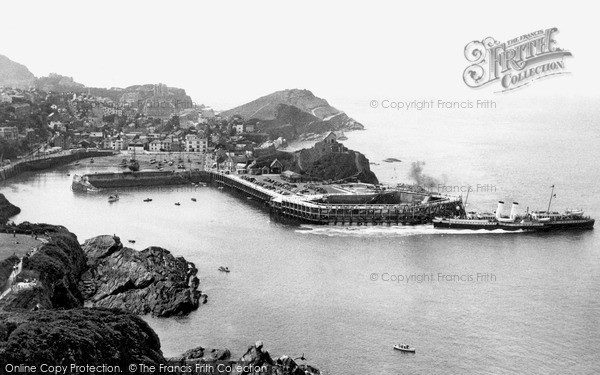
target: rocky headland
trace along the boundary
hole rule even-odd
[[[275,92],[235,108],[222,112],[223,116],[240,116],[243,120],[255,123],[259,132],[268,134],[272,140],[282,136],[289,141],[298,139],[310,134],[323,134],[333,131],[342,131],[363,130],[364,126],[341,111],[329,105],[327,101],[316,96],[309,90],[291,89]]]
[[[181,257],[174,257],[168,250],[158,247],[150,247],[140,251],[125,247],[117,236],[103,235],[85,241],[82,249],[87,259],[87,269],[81,276],[80,286],[85,299],[91,306],[122,309],[135,314],[150,314],[161,317],[186,314],[198,308],[200,301],[206,302],[207,297],[198,290],[199,282],[195,265]]]
[[[326,181],[356,180],[361,182],[377,184],[378,182],[377,176],[370,169],[370,163],[366,156],[360,152],[348,149],[339,143],[335,143],[335,149],[332,149],[332,145],[322,141],[319,141],[312,147],[293,152],[288,152],[269,149],[257,153],[256,167],[270,166],[274,160],[278,160],[282,165],[284,170],[291,170],[304,176],[308,179]]]
[[[146,314],[161,317],[186,314],[196,309],[207,297],[198,290],[199,282],[195,265],[181,257],[174,257],[168,250],[157,247],[150,247],[141,251],[124,247],[117,236],[100,236],[87,240],[82,248],[76,236],[63,227],[45,224],[33,224],[25,222],[8,229],[17,233],[38,237],[44,241],[40,246],[22,259],[22,268],[19,279],[24,282],[18,292],[9,294],[0,301],[0,309],[8,310],[17,309],[38,309],[77,308],[85,305],[118,309],[141,315]]]

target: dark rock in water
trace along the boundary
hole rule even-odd
[[[129,364],[143,364],[156,365],[166,363],[161,351],[159,338],[146,322],[136,316],[116,310],[96,309],[74,309],[70,310],[42,310],[34,312],[22,311],[0,312],[0,356],[2,363],[25,364],[33,366],[44,364],[60,364],[69,366],[70,364],[120,366],[121,372],[128,373]]]
[[[199,281],[196,276],[197,270],[194,264],[181,257],[174,257],[168,250],[158,247],[150,247],[140,251],[124,247],[116,237],[105,235],[86,240],[82,248],[88,256],[88,269],[82,276],[81,284],[86,300],[96,307],[118,308],[137,314],[150,314],[163,317],[188,313],[198,308],[202,294],[198,289]]]
[[[250,346],[246,352],[241,358],[240,361],[245,362],[254,366],[271,365],[275,363],[267,351],[263,351],[263,345],[262,341],[257,341],[255,345]]]
[[[181,357],[184,360],[189,360],[200,359],[205,362],[218,361],[222,361],[229,360],[231,355],[230,351],[227,349],[206,349],[202,347],[196,347],[198,348],[191,349],[182,354]]]
[[[389,163],[402,162],[400,159],[392,158],[387,158],[382,161]]]
[[[3,194],[0,194],[0,225],[3,225],[8,222],[8,219],[20,213],[21,209],[9,202]]]
[[[303,364],[297,364],[290,356],[283,356],[275,360],[263,348],[263,342],[259,341],[254,345],[250,346],[244,355],[238,361],[230,360],[230,353],[228,349],[213,349],[211,350],[200,347],[195,348],[187,351],[178,357],[167,358],[169,366],[191,366],[193,369],[197,364],[202,364],[219,362],[227,364],[234,370],[231,372],[223,372],[223,374],[239,374],[235,370],[239,365],[246,371],[242,373],[249,375],[255,374],[268,375],[320,375],[320,371],[312,366]]]

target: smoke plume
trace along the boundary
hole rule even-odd
[[[426,163],[422,161],[415,161],[417,162],[412,162],[410,171],[409,172],[409,177],[413,179],[416,183],[418,185],[423,187],[430,188],[437,186],[440,182],[439,180],[433,177],[423,173],[423,167]]]

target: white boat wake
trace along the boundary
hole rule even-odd
[[[520,230],[516,231],[496,230],[491,231],[483,229],[478,230],[462,229],[436,229],[431,225],[399,226],[329,226],[303,225],[295,232],[306,234],[333,237],[365,237],[372,236],[399,237],[425,235],[471,235],[476,234],[480,235],[485,234],[506,234],[523,233],[524,231]]]

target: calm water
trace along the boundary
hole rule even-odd
[[[200,271],[201,289],[209,295],[209,303],[187,317],[171,319],[146,318],[159,335],[165,355],[176,355],[193,346],[229,347],[236,357],[259,338],[272,353],[299,356],[304,353],[310,362],[332,374],[499,373],[555,373],[590,374],[600,372],[600,246],[599,231],[547,234],[456,232],[436,231],[429,227],[295,227],[274,222],[258,203],[211,188],[158,189],[143,191],[121,191],[121,200],[109,205],[104,194],[73,194],[67,173],[91,171],[88,165],[77,169],[65,167],[34,175],[29,173],[0,186],[0,191],[24,211],[15,219],[63,224],[78,235],[80,242],[94,235],[115,233],[125,240],[136,239],[135,249],[157,244],[196,263]],[[492,184],[496,188],[470,194],[470,208],[489,209],[499,199],[520,201],[522,207],[545,208],[552,183],[557,186],[554,208],[581,207],[597,218],[600,213],[598,191],[600,150],[599,113],[566,104],[544,112],[505,108],[494,114],[437,113],[402,114],[371,110],[366,102],[342,106],[370,130],[348,134],[347,146],[362,151],[375,163],[372,167],[382,181],[406,181],[411,161],[426,161],[424,172],[451,186]],[[478,273],[491,274],[491,281],[438,280],[438,274],[476,277]],[[414,277],[407,282],[381,281],[395,275],[434,274],[419,284]],[[418,347],[416,355],[394,352],[391,345],[402,341]],[[233,272],[224,275],[216,271],[219,265],[227,265]],[[403,159],[403,163],[383,163],[388,156]],[[154,198],[152,203],[141,202],[146,197]]]

